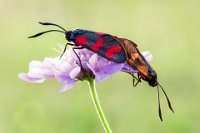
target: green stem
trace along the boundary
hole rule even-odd
[[[112,132],[107,121],[102,109],[99,101],[95,85],[95,80],[92,78],[88,78],[89,88],[90,86],[90,92],[95,108],[101,122],[103,127],[104,127],[105,132],[108,133],[112,133]]]

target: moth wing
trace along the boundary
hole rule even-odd
[[[116,39],[117,38],[113,36],[108,34],[92,32],[93,31],[87,31],[89,32],[84,32],[86,33],[82,36],[85,36],[87,40],[87,43],[83,46],[90,50],[107,59],[114,62],[118,63],[122,63],[126,61],[127,60],[126,55],[126,51],[125,53],[123,46],[122,48],[121,42]]]

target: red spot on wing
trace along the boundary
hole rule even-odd
[[[100,32],[96,32],[94,33],[100,36],[104,34],[105,33]]]
[[[84,36],[77,36],[75,42],[76,44],[81,45],[86,45],[88,42],[86,37]]]
[[[91,49],[95,51],[98,51],[101,46],[102,46],[103,42],[103,40],[102,39],[98,39],[95,44],[91,46]]]
[[[110,58],[114,57],[115,53],[117,53],[121,51],[121,47],[119,46],[114,46],[110,47],[109,49],[107,49],[106,53],[106,57],[109,58]]]

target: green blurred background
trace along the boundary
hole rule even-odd
[[[99,1],[91,0],[33,0],[0,0],[0,53],[1,63],[0,68],[1,72],[0,81],[0,133],[104,133],[103,129],[98,119],[91,100],[88,87],[86,82],[78,82],[74,88],[64,93],[58,93],[57,90],[61,88],[61,84],[52,79],[46,81],[42,84],[31,84],[18,79],[17,75],[21,72],[27,72],[29,62],[34,59],[42,61],[45,56],[52,57],[60,56],[51,48],[57,48],[58,43],[65,44],[66,42],[62,34],[56,33],[52,33],[36,39],[27,39],[27,37],[34,34],[52,28],[38,25],[38,21],[47,21],[56,23],[61,25],[67,29],[73,29],[78,27],[97,31],[101,31],[116,35],[120,37],[126,37],[136,42],[141,51],[150,50],[154,56],[152,65],[157,72],[159,77],[159,81],[165,89],[171,99],[176,114],[172,114],[168,108],[163,93],[161,101],[163,112],[164,122],[160,122],[157,112],[157,96],[156,89],[143,82],[135,88],[132,87],[132,79],[128,74],[122,73],[118,73],[106,80],[97,84],[98,92],[101,103],[111,127],[114,133],[200,133],[200,92],[199,87],[200,63],[199,59],[200,45],[200,0],[164,0],[160,1],[156,0],[103,0]]]

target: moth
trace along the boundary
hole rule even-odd
[[[74,48],[72,48],[78,59],[79,59],[81,68],[83,68],[79,57],[75,50],[76,49],[81,49],[85,48],[96,53],[100,56],[105,58],[110,61],[112,61],[118,63],[123,63],[127,62],[132,68],[138,71],[137,76],[137,78],[135,75],[131,74],[133,76],[133,86],[136,86],[142,80],[146,81],[149,85],[153,87],[157,87],[158,97],[158,111],[161,121],[163,120],[162,115],[160,103],[160,99],[159,88],[162,90],[166,98],[168,103],[168,107],[170,108],[172,112],[174,112],[169,99],[166,93],[163,88],[159,83],[157,79],[157,73],[145,59],[142,55],[137,47],[136,43],[130,40],[125,38],[121,38],[110,34],[81,29],[70,30],[68,31],[66,30],[62,27],[56,24],[48,22],[39,22],[39,24],[44,25],[48,25],[55,26],[61,29],[62,30],[49,30],[41,32],[29,37],[30,38],[34,38],[50,32],[59,32],[64,33],[65,37],[68,42],[67,44],[72,46]],[[66,46],[64,50],[63,54],[65,52],[66,48]],[[136,84],[134,81],[137,80]]]

